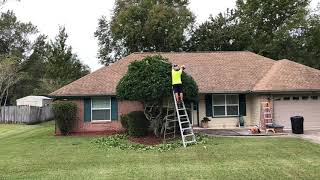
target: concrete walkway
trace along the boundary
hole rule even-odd
[[[243,128],[235,129],[210,129],[198,128],[194,128],[194,131],[197,132],[204,133],[210,136],[279,136],[288,135],[288,133],[275,133],[277,134],[270,133],[266,134],[263,132],[262,132],[259,134],[251,134],[250,130],[248,129]]]
[[[267,134],[266,134],[263,132],[259,134],[250,134],[252,133],[248,129],[242,128],[244,129],[238,128],[240,129],[210,129],[198,128],[194,128],[194,131],[200,133],[204,133],[210,136],[232,136],[230,137],[240,136],[244,137],[245,136],[281,136],[301,138],[307,140],[320,144],[320,130],[306,130],[305,129],[304,134],[294,134],[290,131],[286,131],[283,133],[278,133],[274,134],[271,132]]]

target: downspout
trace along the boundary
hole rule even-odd
[[[199,102],[197,102],[197,124],[199,128],[200,126],[199,113]]]

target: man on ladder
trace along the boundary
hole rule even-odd
[[[181,67],[175,64],[174,63],[172,70],[172,81],[173,89],[175,96],[177,100],[178,105],[181,106],[181,102],[183,102],[183,98],[182,83],[181,76],[185,67],[183,64]]]
[[[178,121],[181,134],[183,145],[185,147],[189,144],[196,143],[196,139],[194,134],[193,131],[191,123],[190,123],[188,115],[183,99],[182,85],[181,76],[185,67],[183,64],[181,67],[177,65],[173,65],[172,72],[173,97],[175,106],[175,112],[177,115],[177,119]]]

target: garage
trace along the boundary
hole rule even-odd
[[[307,129],[320,129],[320,95],[289,95],[287,96],[279,96],[274,98],[274,119],[276,123],[285,126],[285,129],[291,129],[291,124],[290,117],[295,116],[303,116],[304,118],[304,128]]]

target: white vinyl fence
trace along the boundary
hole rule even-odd
[[[0,108],[0,123],[21,123],[32,124],[40,122],[48,121],[53,119],[53,113],[51,107],[51,106],[42,107],[26,106],[4,106]]]

